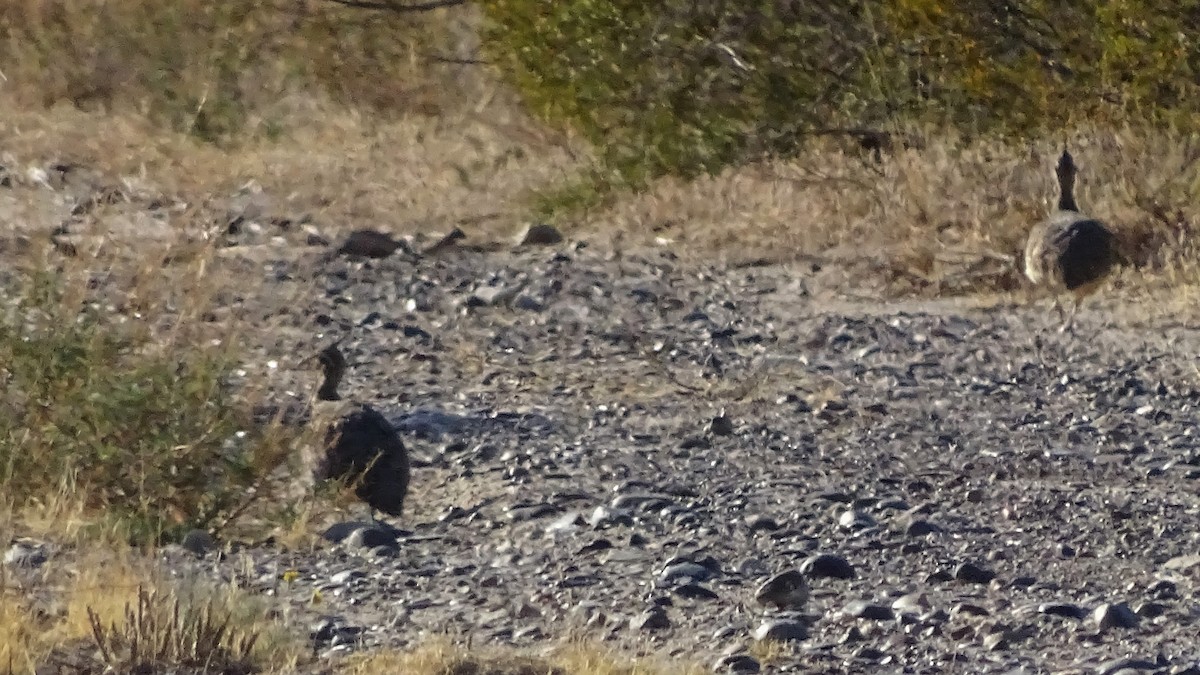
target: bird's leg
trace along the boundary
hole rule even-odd
[[[1055,294],[1053,297],[1053,307],[1061,323],[1065,322],[1067,318],[1059,295]]]
[[[1071,310],[1064,324],[1060,327],[1059,332],[1062,333],[1072,329],[1074,320],[1079,308],[1082,299],[1076,296],[1073,301]]]

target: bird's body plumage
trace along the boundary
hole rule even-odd
[[[410,469],[406,448],[381,413],[369,406],[361,405],[351,409],[330,425],[324,439],[325,451],[313,473],[316,480],[346,480],[354,486],[356,496],[374,509],[393,516],[401,515],[409,481]]]
[[[1099,221],[1077,212],[1059,211],[1035,227],[1027,243],[1025,254],[1025,268],[1027,276],[1033,283],[1048,285],[1058,289],[1076,292],[1104,278],[1115,262],[1113,234]]]
[[[1103,222],[1079,211],[1074,198],[1074,181],[1077,169],[1070,154],[1065,149],[1056,168],[1060,191],[1057,209],[1047,218],[1032,228],[1027,239],[1024,255],[1024,272],[1031,283],[1048,288],[1056,297],[1063,292],[1070,292],[1074,297],[1072,312],[1065,320],[1062,329],[1069,327],[1082,300],[1101,285],[1118,261],[1115,237]]]
[[[316,463],[313,473],[316,481],[341,480],[353,486],[357,497],[367,503],[371,508],[393,516],[401,515],[410,477],[410,465],[407,451],[395,430],[381,413],[366,404],[346,404],[336,391],[346,368],[346,361],[334,344],[322,351],[319,355],[325,378],[318,392],[318,413],[325,418],[333,417],[324,438],[324,452]]]

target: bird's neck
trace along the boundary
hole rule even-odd
[[[1077,212],[1078,208],[1073,193],[1073,185],[1069,182],[1060,185],[1060,194],[1058,202],[1058,210],[1065,211]]]
[[[340,401],[341,397],[337,390],[337,382],[325,381],[318,390],[317,395],[317,399],[320,401]]]

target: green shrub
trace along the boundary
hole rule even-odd
[[[59,289],[64,280],[46,272],[20,289],[22,299],[0,324],[0,490],[19,507],[53,500],[65,486],[89,508],[127,524],[139,540],[182,529],[208,526],[246,501],[248,490],[262,476],[264,445],[231,443],[244,417],[222,383],[234,363],[228,350],[193,346],[176,353],[160,350],[149,336],[103,318],[98,309],[75,310]]]
[[[752,6],[715,0],[666,0],[658,3],[600,0],[568,0],[550,5],[534,0],[485,0],[485,42],[494,59],[509,73],[531,110],[546,120],[578,129],[599,148],[605,164],[634,185],[666,172],[689,176],[719,170],[752,154],[793,151],[805,132],[853,118],[868,106],[866,96],[850,96],[862,89],[863,66],[871,48],[871,20],[864,18],[869,2],[762,3]]]
[[[1190,38],[1200,26],[1200,2],[1045,0],[997,3],[980,0],[875,0],[731,3],[718,0],[666,0],[657,3],[567,0],[549,5],[538,0],[483,0],[488,48],[535,113],[554,124],[577,129],[598,146],[605,165],[634,186],[663,173],[692,176],[769,154],[791,154],[813,135],[922,126],[956,129],[963,138],[980,134],[1041,135],[1085,124],[1123,124],[1131,120],[1197,128],[1200,45]]]
[[[919,82],[922,104],[912,109],[963,129],[1033,136],[1084,123],[1122,125],[1129,121],[1197,128],[1196,106],[1200,93],[1200,47],[1190,37],[1200,25],[1200,3],[1196,1],[1136,0],[1096,3],[1079,0],[1026,0],[1014,3],[993,3],[982,0],[898,0],[887,5],[886,19],[893,46],[914,82]]]

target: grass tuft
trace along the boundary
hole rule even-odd
[[[219,613],[211,599],[205,604],[184,606],[178,597],[167,599],[156,591],[139,586],[135,605],[126,605],[122,623],[112,622],[106,627],[99,615],[89,606],[87,612],[94,642],[106,667],[118,672],[140,672],[150,669],[161,669],[166,665],[181,665],[229,674],[253,672],[251,658],[258,635],[254,632],[238,634],[231,624],[231,615]]]
[[[236,588],[219,586],[172,571],[170,575],[153,560],[124,551],[102,551],[97,546],[84,551],[62,551],[45,564],[44,574],[22,580],[17,587],[0,586],[0,664],[10,664],[13,672],[32,672],[45,666],[56,672],[98,672],[107,668],[114,672],[212,672],[235,673],[293,671],[303,657],[303,649],[292,631],[270,616],[265,602]]]
[[[178,0],[167,4],[153,0],[127,0],[117,3],[93,3],[58,0],[16,0],[0,5],[0,63],[4,63],[3,86],[28,104],[49,107],[62,102],[83,110],[138,112],[162,125],[209,143],[227,144],[248,138],[279,136],[295,91],[319,91],[338,101],[388,115],[415,112],[434,113],[475,91],[469,87],[444,88],[436,85],[448,67],[432,63],[423,54],[454,51],[463,38],[454,32],[455,24],[448,16],[362,11],[330,2],[279,2],[272,0]]]

